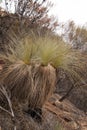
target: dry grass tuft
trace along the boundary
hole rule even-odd
[[[21,103],[28,103],[31,108],[39,107],[41,108],[47,99],[51,94],[53,92],[56,80],[56,69],[58,68],[62,68],[71,77],[77,79],[77,81],[82,80],[83,82],[83,80],[80,75],[81,75],[81,71],[84,70],[86,63],[86,56],[75,50],[69,45],[64,43],[64,42],[59,40],[53,39],[49,36],[40,37],[38,36],[32,35],[32,37],[27,36],[19,40],[15,38],[13,38],[13,42],[12,42],[8,45],[4,47],[4,51],[0,53],[0,59],[4,60],[4,65],[3,69],[0,74],[0,78],[1,84],[6,85],[9,90],[11,93],[11,99],[15,99],[19,101]]]

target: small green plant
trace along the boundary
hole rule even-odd
[[[55,130],[65,130],[61,124],[59,123],[57,123],[56,127],[55,125]]]

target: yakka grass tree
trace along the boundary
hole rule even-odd
[[[0,58],[4,63],[3,68],[0,73],[0,83],[5,86],[8,91],[10,92],[10,98],[14,105],[14,100],[16,100],[21,106],[25,104],[27,104],[30,109],[41,108],[42,108],[45,102],[50,96],[52,94],[55,87],[56,79],[56,69],[58,68],[62,68],[71,77],[77,79],[77,83],[79,80],[83,80],[81,77],[81,71],[84,70],[86,63],[86,56],[85,56],[78,51],[78,52],[75,50],[69,45],[60,40],[53,38],[52,37],[47,35],[42,37],[43,36],[37,36],[34,34],[30,35],[32,36],[26,36],[21,39],[16,37],[11,39],[13,39],[10,44],[4,46],[3,50],[0,54]],[[1,99],[3,99],[1,94],[0,93]]]

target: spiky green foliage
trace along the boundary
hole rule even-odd
[[[66,71],[69,76],[78,80],[82,80],[81,75],[80,77],[81,72],[85,67],[85,65],[86,57],[82,54],[73,49],[70,45],[64,43],[63,41],[52,38],[49,36],[40,37],[33,34],[32,36],[27,36],[23,38],[18,41],[18,39],[13,39],[14,43],[14,44],[11,43],[5,47],[5,51],[1,52],[0,55],[0,59],[3,59],[4,63],[4,65],[3,69],[0,74],[0,80],[2,84],[5,84],[11,93],[11,97],[12,99],[16,98],[19,102],[28,102],[29,106],[32,108],[38,107],[42,107],[44,103],[53,91],[55,85],[56,79],[56,68],[61,68],[65,71]]]

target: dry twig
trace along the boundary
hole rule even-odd
[[[8,102],[10,110],[10,112],[1,106],[0,105],[0,109],[6,112],[14,118],[14,113],[12,108],[12,104],[10,99],[8,95],[6,90],[2,84],[0,90],[2,93],[6,98]],[[14,130],[16,130],[16,126],[14,126]],[[1,130],[1,126],[0,129]]]
[[[13,117],[14,117],[14,113],[12,107],[11,101],[8,95],[6,90],[5,89],[3,85],[2,84],[0,90],[6,98],[8,102],[9,106],[11,112],[10,112],[2,107],[0,105],[0,108],[6,112],[7,112]]]

